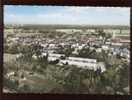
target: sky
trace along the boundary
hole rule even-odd
[[[7,24],[62,24],[79,25],[130,25],[130,8],[111,7],[86,7],[62,6],[25,6],[8,5],[4,6],[4,23]]]

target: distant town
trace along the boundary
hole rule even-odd
[[[77,93],[88,94],[86,93],[93,94],[129,94],[129,77],[130,55],[130,26],[110,25],[33,25],[29,24],[25,25],[15,25],[10,24],[5,26],[4,31],[4,87],[3,91],[12,93],[16,92],[25,93],[71,93],[79,94]]]

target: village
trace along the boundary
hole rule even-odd
[[[27,53],[28,54],[27,58],[35,60],[41,59],[42,62],[47,62],[48,64],[62,66],[69,66],[74,67],[72,66],[86,70],[92,70],[101,74],[101,73],[105,73],[109,68],[115,64],[120,64],[120,62],[124,62],[128,64],[129,67],[130,59],[130,34],[129,28],[125,29],[116,28],[116,29],[95,28],[91,27],[84,30],[82,29],[74,29],[73,27],[69,29],[51,29],[50,31],[50,27],[48,30],[44,28],[46,30],[32,29],[25,29],[21,27],[15,28],[13,26],[10,28],[8,28],[4,30],[4,57],[6,58],[5,54],[6,55],[11,54],[11,55],[15,55],[15,59],[16,61],[20,58],[24,57]],[[11,76],[15,74],[14,71],[8,72],[6,77],[10,78]],[[116,67],[117,70],[120,67]],[[29,51],[27,49],[31,48]],[[26,77],[24,77],[25,81]]]

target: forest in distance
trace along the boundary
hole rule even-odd
[[[15,26],[17,28],[31,29],[35,29],[33,28],[38,29],[95,29],[99,28],[110,29],[130,29],[130,26],[128,25],[84,25],[86,24],[82,25],[70,25],[66,24],[68,25],[64,24],[16,24],[16,26],[14,23],[14,25],[10,24],[7,24],[3,27],[8,28],[9,28],[15,25]]]

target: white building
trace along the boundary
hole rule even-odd
[[[112,46],[122,46],[124,44],[120,43],[111,43]]]
[[[104,50],[108,50],[110,48],[106,45],[102,45],[102,49]]]
[[[15,72],[11,72],[7,73],[7,75],[8,79],[10,76],[14,76],[15,74]]]
[[[69,57],[65,60],[60,60],[60,64],[59,62],[60,65],[66,64],[66,63],[70,65],[74,65],[80,68],[89,69],[96,71],[96,70],[100,68],[102,73],[103,72],[106,70],[104,63],[100,62],[99,63],[95,60],[97,59],[90,59],[75,57]]]
[[[96,63],[97,62],[96,59],[90,59],[77,57],[68,57],[68,60],[74,61],[83,62]]]
[[[97,47],[96,52],[101,53],[102,52],[102,48],[98,48]]]
[[[59,54],[49,53],[48,57],[48,61],[54,61],[58,59],[61,59],[59,58],[66,55],[63,54]]]

